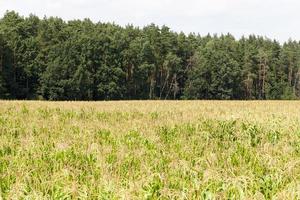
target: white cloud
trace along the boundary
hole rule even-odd
[[[81,18],[90,18],[94,21],[113,21],[122,25],[129,23],[140,26],[153,22],[160,25],[166,24],[174,30],[188,32],[198,32],[202,34],[211,33],[225,33],[229,32],[238,37],[244,34],[250,34],[252,33],[266,36],[284,41],[291,37],[300,41],[300,29],[298,25],[300,2],[299,0],[205,0],[107,0],[0,0],[0,15],[3,15],[6,10],[14,10],[18,12],[22,15],[27,15],[33,13],[41,17],[45,15],[50,16],[58,16],[67,20]]]

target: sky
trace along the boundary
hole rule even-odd
[[[123,26],[129,24],[142,27],[148,24],[153,23],[160,25],[166,25],[173,30],[178,32],[182,31],[188,34],[192,32],[204,35],[208,33],[215,34],[230,33],[238,38],[244,35],[254,34],[263,36],[283,42],[289,39],[300,40],[300,1],[298,0],[0,0],[0,16],[2,17],[7,10],[13,10],[24,16],[34,14],[40,17],[48,16],[57,16],[67,20],[89,18],[95,22],[113,22]]]

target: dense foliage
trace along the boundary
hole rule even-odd
[[[129,25],[124,27],[108,23],[93,23],[89,19],[68,21],[53,17],[41,19],[33,15],[25,18],[12,11],[7,13],[0,20],[0,98],[17,99],[77,100],[147,99],[298,99],[300,95],[300,43],[295,41],[289,41],[281,45],[279,42],[253,35],[237,40],[231,35],[212,36],[208,35],[204,37],[194,34],[175,33],[165,26],[159,27],[153,24],[140,28]]]

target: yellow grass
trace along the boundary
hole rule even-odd
[[[0,198],[7,199],[300,199],[300,101],[295,101],[148,101],[92,102],[56,102],[0,101]]]

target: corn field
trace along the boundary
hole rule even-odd
[[[0,101],[0,199],[259,199],[300,199],[300,102],[296,101],[146,101],[68,102],[10,101]]]

